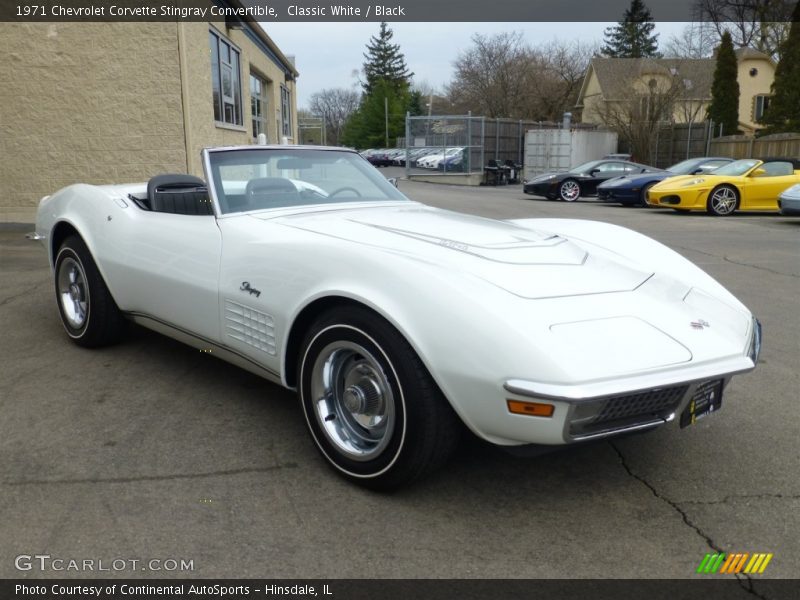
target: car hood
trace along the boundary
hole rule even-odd
[[[697,174],[693,175],[681,175],[669,177],[657,185],[658,190],[679,188],[694,180],[702,179],[704,181],[695,185],[705,188],[715,185],[719,183],[736,181],[742,179],[740,176],[726,176],[706,174]]]
[[[526,298],[544,298],[628,291],[635,289],[652,276],[650,272],[612,252],[604,253],[594,245],[591,252],[580,244],[550,232],[532,230],[510,222],[498,221],[414,204],[381,208],[366,208],[297,214],[271,219],[282,225],[364,246],[364,251],[378,249],[394,254],[399,254],[478,278],[518,296]]]
[[[529,183],[537,183],[549,180],[556,178],[562,178],[572,176],[578,177],[583,175],[577,173],[571,172],[549,172],[541,174],[535,176],[529,180]]]

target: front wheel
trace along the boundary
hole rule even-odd
[[[739,200],[738,191],[734,187],[727,185],[721,185],[714,189],[710,194],[707,203],[707,213],[717,216],[728,216],[734,213],[738,206]]]
[[[567,202],[571,202],[577,200],[581,194],[580,186],[577,181],[570,179],[566,179],[559,187],[559,195],[560,199]]]
[[[73,235],[66,238],[58,252],[55,263],[55,288],[57,303],[61,319],[67,334],[76,344],[86,347],[95,347],[107,345],[117,341],[123,332],[124,320],[99,271],[87,247],[81,238]]]
[[[639,200],[638,204],[641,206],[648,206],[647,200],[648,192],[658,182],[650,182],[643,187],[641,191]]]
[[[299,388],[301,403],[310,433],[322,455],[337,471],[348,479],[366,487],[386,490],[404,486],[444,464],[456,447],[460,428],[457,418],[416,353],[393,326],[371,311],[357,307],[343,307],[326,313],[317,320],[306,337],[299,363]]]

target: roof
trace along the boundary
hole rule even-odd
[[[285,71],[289,79],[293,79],[299,76],[299,72],[297,70],[293,60],[285,55],[270,37],[256,18],[248,14],[240,17],[232,17],[226,20],[233,22],[238,22],[243,27],[245,35],[253,42],[274,62]],[[230,6],[237,9],[246,9],[251,3],[243,3],[242,0],[218,0],[222,6]]]
[[[744,59],[761,59],[770,61],[774,62],[772,58],[765,53],[755,49],[748,47],[742,47],[735,50],[736,57],[740,61]]]
[[[344,152],[357,153],[354,149],[345,147],[309,145],[281,144],[269,144],[265,145],[253,144],[248,144],[244,145],[216,146],[207,146],[202,149],[212,151],[266,150],[299,150],[332,151],[340,151]]]
[[[686,97],[702,99],[710,98],[715,63],[715,59],[664,59],[642,58],[602,58],[598,57],[591,60],[590,69],[594,69],[605,100],[621,100],[629,98],[635,81],[655,74],[678,77],[683,81],[687,89]]]

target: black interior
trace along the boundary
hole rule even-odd
[[[286,206],[291,206],[297,204],[300,199],[296,186],[288,179],[277,177],[266,177],[249,180],[247,184],[245,192],[245,198],[248,206],[247,210],[253,210]]]
[[[141,208],[155,212],[186,215],[213,215],[213,208],[205,182],[200,178],[184,174],[162,174],[150,179],[147,186],[147,199],[133,198]]]

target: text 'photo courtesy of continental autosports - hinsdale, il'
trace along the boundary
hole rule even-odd
[[[99,347],[119,340],[128,319],[204,350],[297,392],[310,436],[330,466],[349,480],[372,488],[389,489],[406,485],[445,463],[465,428],[486,441],[506,447],[567,445],[652,429],[669,422],[685,427],[721,408],[723,393],[733,376],[754,369],[760,348],[760,324],[747,308],[704,271],[664,245],[631,230],[601,222],[565,219],[492,220],[429,207],[409,199],[357,152],[339,148],[291,146],[212,147],[202,152],[206,180],[186,175],[161,175],[139,185],[71,185],[41,200],[33,237],[42,241],[50,259],[59,313],[68,336],[79,346]],[[683,208],[688,187],[669,179],[650,188],[647,201]],[[725,167],[724,177],[742,177],[747,167],[740,160]],[[716,175],[685,175],[697,185],[711,186]],[[545,191],[568,196],[576,191],[548,184]]]

